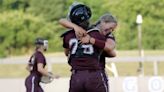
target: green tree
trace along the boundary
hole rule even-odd
[[[50,40],[50,47],[52,44],[53,48],[59,48],[59,45],[56,46],[55,43],[57,42],[61,43],[58,41],[61,39],[54,39],[54,37],[59,37],[58,32],[54,30],[56,29],[60,29],[60,27],[56,26],[53,25],[56,23],[49,23],[45,21],[42,17],[37,17],[33,15],[29,14],[26,14],[21,11],[15,11],[11,12],[4,12],[0,14],[0,41],[1,43],[0,48],[2,48],[1,51],[2,49],[1,55],[13,54],[18,53],[18,54],[28,52],[32,47],[33,49],[34,43],[34,39],[35,41],[36,37],[42,37],[47,39]],[[56,49],[52,50],[55,51],[55,50]]]
[[[12,10],[24,10],[25,11],[29,6],[28,0],[0,0],[0,12]]]
[[[33,48],[33,42],[35,38],[41,36],[47,38],[49,41],[49,51],[62,51],[62,42],[60,36],[66,29],[62,28],[58,23],[58,19],[65,17],[69,11],[69,7],[72,3],[76,1],[81,2],[87,5],[91,8],[92,12],[92,16],[91,21],[92,24],[96,22],[99,17],[105,13],[108,12],[112,13],[117,18],[118,22],[118,27],[115,33],[117,44],[117,49],[137,49],[138,47],[137,42],[138,44],[136,17],[138,13],[142,14],[143,18],[142,31],[142,43],[144,49],[164,49],[164,39],[163,41],[164,29],[164,0],[108,0],[0,0],[0,52],[0,56],[5,56],[9,54],[24,53]]]
[[[44,18],[45,19],[49,21],[55,21],[62,17],[61,16],[65,15],[63,14],[65,7],[65,5],[64,5],[66,1],[67,0],[30,0],[29,4],[30,6],[28,10],[30,12],[38,16],[43,16]]]
[[[134,1],[128,0],[106,0],[104,6],[109,9],[108,11],[113,13],[117,17],[119,24],[116,34],[117,41],[118,46],[117,44],[118,49],[137,49],[137,39],[138,41],[137,34],[137,26],[135,22],[136,22],[136,17],[138,13],[142,14],[143,18],[142,31],[142,40],[143,48],[146,49],[164,49],[164,41],[160,39],[162,39],[162,35],[164,34],[162,25],[164,21],[164,10],[161,9],[164,7],[164,0],[159,1],[153,0],[145,1],[147,0],[132,0]],[[148,8],[145,8],[146,7]]]

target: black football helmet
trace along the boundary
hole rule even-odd
[[[89,20],[92,14],[91,15],[91,11],[89,7],[85,5],[81,4],[76,4],[78,5],[73,6],[70,11],[69,15],[69,19],[72,20],[70,21],[84,28],[88,27],[89,25]]]
[[[45,52],[48,48],[48,40],[42,39],[44,38],[36,38],[35,43],[37,45],[43,45],[43,46],[45,50]]]

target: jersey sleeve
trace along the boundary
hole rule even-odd
[[[104,36],[99,33],[101,32],[97,31],[94,31],[94,34],[91,36],[99,40],[105,41],[106,40]]]
[[[36,57],[37,61],[36,59],[37,63],[41,63],[45,64],[45,57],[43,56],[44,55],[38,52],[36,55]]]
[[[108,38],[114,40],[115,42],[115,38],[113,34],[111,33],[110,33],[106,35],[107,40]]]
[[[69,48],[69,45],[65,36],[63,38],[63,48]]]
[[[63,46],[62,44],[63,48],[69,48],[68,37],[69,39],[68,35],[69,33],[73,31],[74,30],[69,30],[67,31],[61,35],[61,38],[63,38]]]

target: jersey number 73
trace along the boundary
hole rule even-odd
[[[94,53],[94,50],[93,45],[89,44],[82,44],[80,45],[83,50],[82,51],[83,54],[87,54],[90,55]],[[70,52],[71,54],[75,54],[77,50],[79,45],[77,44],[79,44],[77,39],[74,38],[69,41],[69,46],[72,47],[71,51]]]

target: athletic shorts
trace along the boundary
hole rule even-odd
[[[102,71],[103,70],[79,70],[81,71],[77,70],[73,70],[72,73],[70,81],[70,85],[69,92],[108,92],[108,88],[105,81]]]
[[[43,90],[39,84],[40,80],[39,79],[36,75],[30,75],[26,78],[25,82],[26,90],[26,92],[45,92]]]

